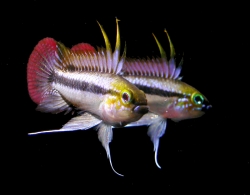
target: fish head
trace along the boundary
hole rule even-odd
[[[208,100],[203,94],[193,87],[183,82],[181,82],[181,88],[180,88],[183,93],[183,94],[178,97],[177,96],[173,102],[173,103],[168,111],[173,113],[171,117],[170,118],[174,121],[178,122],[178,121],[187,119],[196,118],[200,117],[206,113],[206,111],[210,110],[212,107]]]
[[[126,125],[131,122],[134,122],[138,120],[145,114],[148,112],[148,108],[146,96],[144,92],[136,87],[136,86],[119,76],[118,75],[116,81],[111,84],[113,89],[114,89],[112,94],[108,96],[107,97],[104,105],[105,105],[104,109],[105,109],[103,118],[109,123],[116,127],[121,127]]]

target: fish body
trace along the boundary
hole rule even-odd
[[[145,125],[149,126],[148,133],[154,145],[155,157],[155,163],[160,168],[157,159],[158,150],[160,137],[164,135],[167,125],[167,118],[177,122],[186,119],[201,117],[211,106],[205,96],[195,88],[182,81],[180,76],[182,61],[177,68],[174,57],[175,53],[173,45],[168,34],[167,34],[170,45],[170,61],[167,60],[165,52],[156,37],[154,36],[161,54],[161,58],[146,59],[132,59],[127,58],[124,64],[122,74],[124,78],[145,92],[149,109],[151,111],[138,120],[127,125],[127,126],[138,126]]]
[[[144,92],[139,89],[118,74],[122,69],[126,53],[120,58],[120,41],[119,28],[117,19],[117,39],[115,51],[112,53],[109,41],[105,32],[99,23],[102,32],[106,43],[106,49],[100,48],[96,51],[92,46],[86,43],[76,45],[70,49],[51,38],[45,38],[38,43],[31,54],[28,62],[27,71],[28,90],[31,98],[37,105],[38,111],[56,114],[62,112],[68,113],[75,110],[79,111],[80,115],[73,118],[60,129],[40,132],[30,133],[30,135],[41,133],[82,130],[96,127],[98,131],[98,137],[106,151],[112,168],[117,175],[121,175],[114,170],[111,161],[109,146],[109,142],[111,142],[113,134],[112,127],[122,127],[131,122],[139,120],[143,115],[148,112],[147,101]]]
[[[156,114],[162,116],[160,117],[171,119],[176,121],[181,120],[200,117],[204,114],[205,108],[202,108],[206,105],[198,104],[194,101],[194,97],[199,96],[196,98],[204,98],[204,103],[208,99],[204,96],[197,90],[184,82],[177,80],[166,78],[157,77],[149,76],[145,76],[123,75],[127,80],[135,85],[146,93],[147,101],[148,101],[149,111]]]

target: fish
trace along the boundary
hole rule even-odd
[[[123,127],[129,123],[140,119],[144,114],[148,112],[147,100],[144,92],[119,75],[125,61],[126,51],[126,44],[122,56],[120,56],[120,36],[118,20],[116,18],[116,32],[117,30],[115,50],[113,54],[109,40],[103,28],[97,20],[97,22],[104,37],[106,48],[100,48],[96,49],[88,43],[74,45],[71,49],[63,44],[49,37],[40,40],[30,55],[27,66],[27,76],[28,90],[30,98],[38,105],[36,110],[42,112],[56,114],[63,112],[66,114],[77,111],[78,115],[63,125],[61,129],[36,132],[32,132],[27,135],[35,135],[43,133],[50,133],[82,130],[86,130],[94,127],[98,132],[98,138],[102,144],[107,154],[112,169],[118,176],[124,176],[113,169],[109,145],[113,137],[113,128]]]
[[[167,35],[170,46],[170,59],[168,60],[165,51],[154,34],[153,35],[160,51],[161,57],[144,59],[134,58],[126,58],[121,75],[130,82],[146,93],[149,110],[150,111],[137,121],[130,123],[124,127],[148,126],[148,130],[147,133],[153,143],[154,149],[154,155],[155,163],[158,168],[161,168],[158,162],[157,158],[160,138],[164,135],[167,127],[167,119],[170,119],[176,122],[187,119],[196,118],[201,117],[208,110],[212,107],[207,98],[199,91],[193,87],[182,81],[182,77],[180,75],[183,62],[183,57],[178,66],[176,66],[175,55],[175,50],[169,35],[165,29],[164,31]]]

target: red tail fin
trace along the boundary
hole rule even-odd
[[[27,67],[27,71],[28,91],[30,96],[33,101],[38,104],[42,102],[43,96],[48,87],[49,83],[49,78],[52,74],[54,61],[56,57],[55,54],[57,50],[56,44],[57,46],[57,44],[55,40],[51,38],[44,38],[36,45],[29,58],[28,64]]]

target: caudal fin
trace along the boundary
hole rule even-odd
[[[48,90],[50,77],[52,73],[53,69],[53,65],[55,62],[55,54],[57,50],[57,46],[56,48],[57,43],[54,39],[50,38],[44,38],[36,45],[29,58],[27,69],[27,70],[28,91],[31,98],[36,104],[40,104],[42,102],[44,95]]]
[[[58,43],[54,39],[50,38],[44,38],[36,45],[30,56],[27,67],[27,71],[28,91],[31,98],[34,102],[38,104],[37,110],[42,112],[59,113],[65,111],[68,113],[72,110],[72,108],[59,93],[57,90],[52,87],[53,80],[56,67],[62,65],[62,63],[58,53]]]

